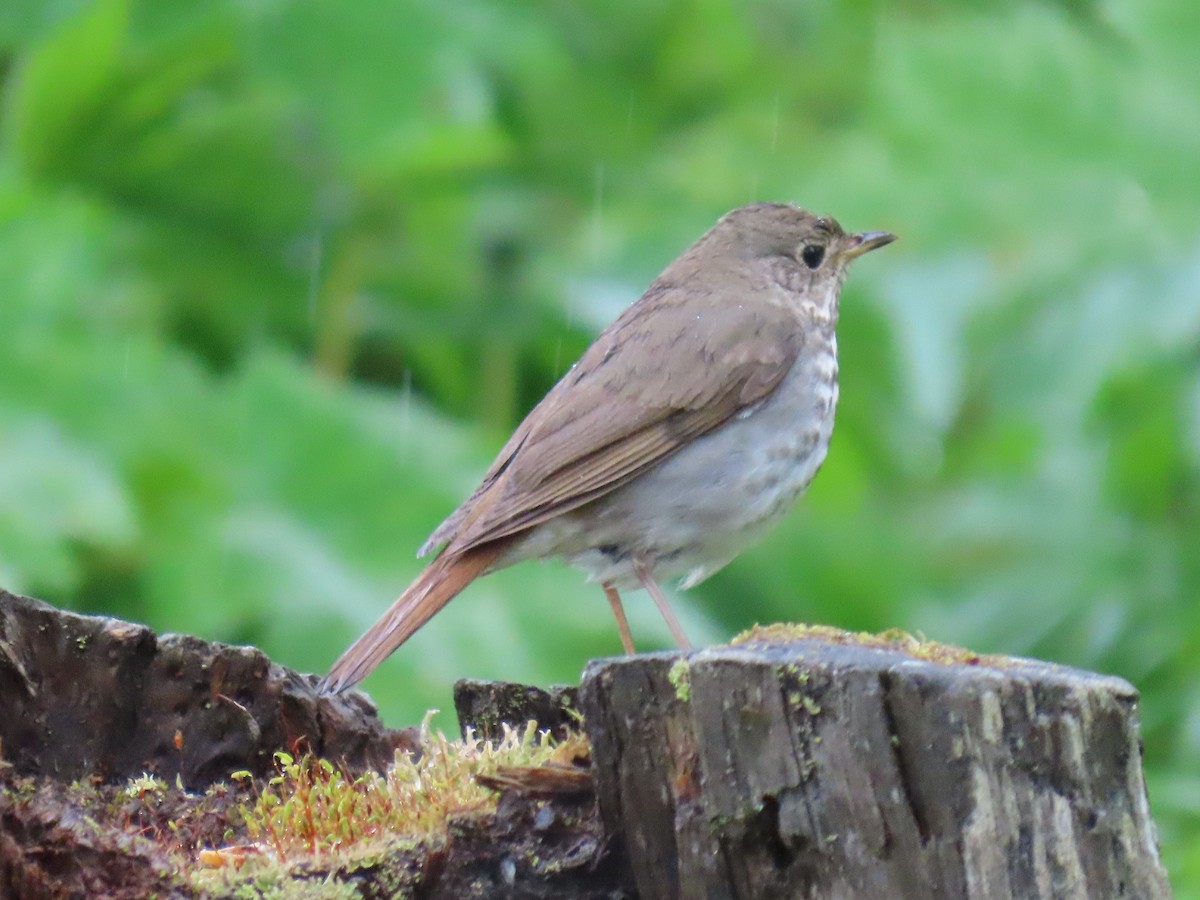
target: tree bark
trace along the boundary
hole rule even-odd
[[[1136,691],[1122,680],[1027,660],[932,653],[929,660],[878,640],[873,647],[798,639],[788,643],[763,643],[594,662],[586,671],[580,696],[593,752],[593,775],[607,829],[624,841],[640,895],[645,898],[970,898],[1169,898],[1143,779]]]
[[[548,690],[521,684],[470,679],[461,679],[454,684],[454,701],[461,734],[465,738],[469,729],[477,736],[490,740],[502,737],[502,724],[520,728],[530,721],[538,722],[539,730],[549,731],[560,740],[568,729],[579,730],[578,701],[578,689],[574,686],[554,686]]]
[[[1161,898],[1169,895],[1142,777],[1136,692],[1125,681],[1026,660],[984,658],[943,646],[826,631],[768,628],[773,639],[696,651],[601,660],[589,666],[579,691],[462,681],[455,690],[461,725],[490,736],[533,718],[558,732],[576,722],[577,701],[591,745],[591,764],[500,770],[485,783],[502,792],[495,812],[454,816],[444,838],[389,851],[371,867],[328,853],[299,868],[297,877],[327,881],[362,896],[577,898],[581,900],[704,898],[936,898]],[[0,897],[198,895],[179,863],[198,848],[247,842],[237,788],[219,783],[237,768],[270,778],[274,750],[308,749],[349,769],[386,766],[412,735],[385,729],[364,694],[320,695],[314,678],[283,669],[257,650],[153,633],[141,625],[68,613],[0,591]],[[165,778],[144,797],[127,783],[145,770]]]
[[[240,769],[262,777],[274,773],[272,754],[277,750],[310,751],[337,762],[352,772],[389,765],[397,748],[415,748],[416,732],[387,730],[364,694],[324,695],[317,691],[317,678],[280,667],[255,648],[208,642],[186,635],[157,635],[145,626],[106,617],[76,614],[0,590],[0,744],[4,759],[20,774],[49,776],[64,781],[87,777],[116,780],[153,772],[172,783],[178,775],[186,787],[200,790]]]

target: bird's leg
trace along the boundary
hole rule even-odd
[[[652,576],[650,568],[643,560],[635,559],[633,563],[634,571],[643,586],[650,594],[654,600],[663,618],[675,639],[678,646],[682,649],[691,649],[691,645],[662,590]]]
[[[610,603],[618,628],[623,646],[627,655],[635,655],[635,649],[631,633],[620,596],[616,588],[606,581],[602,587]]]

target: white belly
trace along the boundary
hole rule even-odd
[[[690,587],[724,566],[780,519],[809,484],[823,461],[831,437],[837,396],[835,344],[826,352],[797,364],[770,397],[692,443],[634,481],[579,510],[538,527],[505,558],[505,564],[523,559],[561,556],[588,574],[589,580],[611,583],[620,588],[639,585],[631,563],[635,557],[648,561],[659,579],[683,573],[682,587]]]

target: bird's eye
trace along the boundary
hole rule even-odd
[[[801,252],[801,259],[806,266],[811,269],[815,269],[820,266],[825,256],[825,248],[818,244],[809,244],[804,247]]]

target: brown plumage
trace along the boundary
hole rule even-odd
[[[660,566],[688,570],[691,584],[732,559],[743,541],[781,513],[772,496],[763,515],[743,513],[783,481],[782,502],[801,492],[823,457],[836,399],[836,362],[833,339],[838,289],[849,259],[892,240],[887,234],[846,235],[834,222],[782,204],[757,204],[732,211],[667,269],[596,341],[516,429],[474,492],[429,538],[420,553],[442,546],[440,554],[391,607],[333,666],[326,685],[337,691],[358,682],[470,582],[485,573],[527,558],[561,555],[600,581],[614,607],[626,651],[634,652],[616,587],[640,583],[652,593],[678,641],[686,641],[655,580]],[[763,445],[781,443],[766,462],[749,460],[742,470],[722,471],[725,461],[755,453],[757,420],[761,419]],[[784,401],[774,401],[785,380],[796,382]],[[789,457],[789,467],[777,478],[775,457]],[[798,379],[801,359],[817,368]],[[678,515],[663,516],[666,506],[678,507]],[[822,260],[810,266],[817,247]]]

